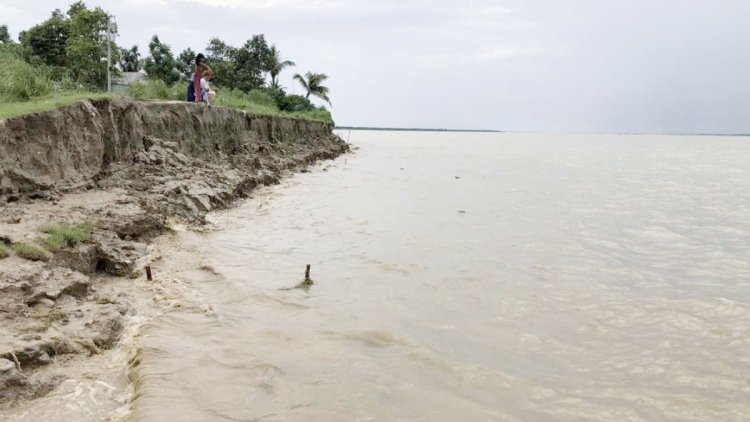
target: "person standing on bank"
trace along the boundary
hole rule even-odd
[[[195,63],[189,84],[187,90],[187,102],[201,102],[201,79],[205,71],[210,71],[210,67],[206,63],[206,57],[201,53],[196,56]]]

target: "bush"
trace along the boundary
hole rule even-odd
[[[300,95],[291,95],[283,97],[281,105],[280,103],[279,107],[283,111],[295,112],[306,111],[312,111],[316,109],[314,105],[305,97]]]
[[[58,250],[64,247],[72,247],[79,243],[84,242],[89,240],[91,235],[91,227],[88,225],[72,225],[65,223],[58,223],[54,224],[49,224],[41,227],[40,231],[49,235],[45,240],[45,244],[49,250],[54,251]]]
[[[187,81],[182,82],[178,82],[172,85],[169,89],[169,100],[185,101],[187,97]]]
[[[4,243],[0,243],[0,259],[2,259],[8,257],[10,253],[7,247]]]
[[[170,86],[160,80],[148,80],[141,82],[136,82],[128,86],[126,94],[134,99],[148,99],[171,100],[186,100],[187,83],[178,82]]]
[[[247,99],[251,102],[263,106],[271,108],[278,110],[276,100],[270,90],[266,89],[257,89],[250,91],[247,95]]]
[[[19,257],[29,260],[36,261],[49,261],[52,256],[49,252],[38,246],[30,244],[22,243],[17,243],[13,245],[13,249]]]
[[[0,69],[3,69],[2,77],[0,77],[0,96],[9,101],[26,101],[33,98],[43,96],[52,92],[53,88],[52,82],[42,69],[38,69],[33,67],[14,54],[4,52],[0,54]]]
[[[225,90],[219,89],[216,97],[215,105],[237,108],[248,111],[261,114],[278,114],[279,111],[275,104],[275,101],[267,94],[261,91],[256,90],[246,93],[237,89]]]

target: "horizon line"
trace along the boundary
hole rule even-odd
[[[359,126],[335,126],[333,130],[360,130],[383,131],[401,131],[424,132],[475,132],[492,133],[541,134],[567,134],[574,135],[578,134],[589,135],[648,135],[671,136],[725,136],[750,137],[750,133],[690,133],[668,132],[566,132],[540,131],[497,130],[499,129],[462,129],[440,128],[421,128],[391,127]]]

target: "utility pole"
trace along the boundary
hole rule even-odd
[[[107,24],[107,92],[111,94],[112,93],[111,80],[111,18],[108,17]]]

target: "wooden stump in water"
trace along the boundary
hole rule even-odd
[[[313,280],[310,277],[311,264],[307,264],[305,272],[305,277],[303,281],[297,286],[300,287],[308,287],[314,284]]]

